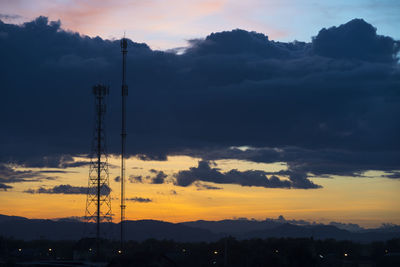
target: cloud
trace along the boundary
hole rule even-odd
[[[163,154],[138,154],[137,156],[140,160],[145,161],[166,161],[167,159],[167,155]]]
[[[58,168],[62,169],[80,167],[84,167],[90,165],[90,161],[81,160],[75,161],[72,155],[58,153],[56,154],[51,154],[47,155],[39,154],[35,157],[28,155],[27,157],[23,156],[14,158],[11,156],[10,161],[17,165],[21,167],[28,168]]]
[[[125,200],[130,201],[144,203],[148,203],[153,201],[153,200],[149,198],[135,197],[131,197],[133,198],[128,198]]]
[[[50,177],[44,174],[49,173],[49,171],[43,171],[21,170],[17,170],[13,165],[0,163],[0,184],[1,184],[5,185],[1,188],[4,189],[11,189],[12,187],[4,184],[14,183],[29,182],[36,182],[44,180],[53,180],[57,177]]]
[[[143,177],[140,175],[130,175],[129,178],[128,178],[131,183],[142,183],[143,181]]]
[[[70,168],[85,167],[90,165],[91,163],[87,161],[74,161],[72,162],[65,162],[59,165],[59,168]],[[114,166],[110,165],[110,168]]]
[[[65,185],[58,185],[51,188],[48,188],[40,187],[37,189],[29,189],[24,191],[25,193],[36,194],[84,194],[84,195],[88,194],[88,188],[86,187],[72,186],[67,184]],[[101,190],[101,195],[109,195],[112,189],[107,186],[108,185],[103,185],[100,190]],[[91,188],[92,192],[90,193],[94,194],[97,192],[97,188]]]
[[[323,28],[313,40],[313,49],[318,55],[342,59],[355,59],[382,62],[391,62],[395,61],[395,56],[400,50],[400,43],[389,37],[376,35],[376,28],[361,19],[355,19],[338,27],[332,27],[328,29]]]
[[[166,175],[163,171],[159,171],[157,172],[156,170],[156,176],[151,178],[151,183],[154,184],[163,184],[165,180],[168,176],[169,175]]]
[[[394,179],[399,179],[400,177],[400,171],[396,171],[398,172],[392,172],[391,174],[383,175],[383,177]]]
[[[154,175],[149,175],[145,177],[144,177],[140,175],[130,175],[129,177],[129,181],[132,183],[144,183],[146,182],[152,184],[163,184],[168,176],[168,175],[163,172],[164,171],[159,171],[154,169],[150,169],[149,172]]]
[[[291,173],[289,176],[289,180],[283,180],[274,175],[267,177],[268,173],[260,170],[239,171],[234,169],[224,173],[217,168],[211,168],[209,161],[199,161],[198,167],[192,167],[188,170],[180,171],[174,175],[176,179],[175,184],[179,186],[187,186],[194,184],[199,187],[196,183],[197,181],[211,182],[219,184],[235,184],[243,186],[253,186],[269,188],[296,188],[301,189],[320,188],[321,186],[315,184],[307,178],[306,173]],[[207,189],[207,185],[200,184],[201,189]],[[209,188],[212,189],[221,189],[219,188]]]
[[[219,190],[223,189],[222,187],[218,187],[203,183],[199,182],[195,182],[194,184],[199,191],[202,190]]]
[[[304,48],[305,44],[300,42],[295,43],[290,46],[286,44],[277,42],[269,41],[268,36],[260,33],[246,31],[239,29],[217,33],[213,33],[203,40],[197,39],[190,40],[191,47],[186,52],[193,55],[208,55],[212,54],[223,55],[232,55],[245,54],[256,55],[265,58],[289,58],[293,52],[293,48],[297,46],[296,50]]]
[[[15,14],[8,14],[0,13],[0,20],[13,20],[23,18],[19,15]]]
[[[201,150],[191,150],[188,155],[210,161],[220,159],[238,159],[253,162],[266,163],[285,162],[289,170],[277,172],[270,172],[266,174],[282,175],[289,176],[295,173],[310,173],[314,175],[321,176],[341,175],[344,176],[361,176],[364,171],[369,169],[376,170],[393,170],[399,168],[397,158],[400,157],[400,153],[396,151],[371,151],[367,154],[361,151],[352,151],[337,149],[306,149],[294,147],[272,148],[261,148],[247,147],[245,150],[234,147],[229,148]]]
[[[9,189],[10,189],[14,187],[1,183],[0,184],[0,190],[7,191]]]
[[[74,162],[73,158],[69,156],[52,156],[48,157],[44,157],[40,160],[32,158],[26,161],[16,161],[22,165],[14,164],[0,163],[0,184],[2,184],[6,187],[2,187],[2,189],[10,189],[14,187],[6,185],[3,183],[12,183],[33,182],[37,182],[45,180],[54,180],[58,178],[57,176],[49,176],[46,174],[54,174],[61,173],[59,174],[71,173],[71,171],[67,171],[58,169],[38,170],[28,170],[30,169],[21,170],[18,168],[41,168],[45,167],[56,168],[65,168],[83,166],[88,164],[88,162],[82,161]]]
[[[130,89],[127,106],[128,130],[127,153],[143,160],[167,160],[168,155],[203,155],[204,159],[233,158],[259,162],[287,162],[291,172],[287,180],[263,179],[264,173],[255,171],[246,173],[231,171],[229,181],[244,185],[249,178],[252,184],[266,183],[270,186],[293,188],[313,187],[306,175],[358,175],[367,170],[398,171],[400,150],[398,139],[400,131],[400,100],[398,93],[400,72],[394,56],[399,50],[399,42],[389,37],[377,35],[373,26],[362,20],[354,20],[340,26],[320,31],[311,43],[295,42],[290,43],[272,41],[264,34],[239,30],[209,34],[206,38],[193,41],[182,55],[151,50],[147,45],[129,41],[127,81]],[[119,153],[120,69],[121,58],[119,42],[84,36],[63,30],[58,22],[49,22],[47,18],[40,17],[20,26],[0,22],[0,31],[8,35],[0,44],[0,72],[6,74],[2,81],[4,104],[0,106],[0,113],[10,115],[2,119],[0,161],[21,165],[61,168],[76,165],[71,156],[88,154],[92,137],[92,124],[86,123],[93,118],[94,111],[91,87],[101,79],[111,86],[106,119],[109,153]],[[249,146],[249,151],[237,151],[230,147]],[[217,169],[215,178],[228,179]],[[165,177],[161,174],[154,182],[165,182]],[[188,177],[181,181],[192,183]]]

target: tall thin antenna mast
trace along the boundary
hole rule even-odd
[[[123,252],[124,240],[124,229],[125,211],[126,207],[125,202],[125,154],[126,132],[126,97],[128,94],[128,87],[126,84],[126,66],[127,44],[127,40],[124,35],[124,37],[121,41],[122,63],[122,118],[121,141],[121,220],[120,224],[121,228],[121,253]]]

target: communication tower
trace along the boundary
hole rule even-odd
[[[111,201],[109,182],[108,157],[106,150],[105,123],[106,104],[105,99],[109,92],[109,88],[101,84],[93,86],[93,93],[95,97],[95,112],[96,116],[95,123],[94,135],[90,157],[90,163],[88,185],[85,218],[87,223],[96,223],[96,244],[97,248],[96,252],[99,257],[100,254],[100,240],[101,236],[100,227],[101,223],[112,222]]]
[[[121,178],[120,176],[121,184],[121,220],[120,225],[121,229],[120,233],[121,243],[121,252],[123,252],[124,240],[124,229],[125,211],[126,207],[125,202],[125,157],[126,131],[126,97],[128,94],[128,87],[126,83],[126,66],[127,44],[127,39],[123,38],[121,41],[122,63],[122,106],[122,117],[121,140]]]

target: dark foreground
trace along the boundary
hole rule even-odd
[[[231,267],[240,266],[248,267],[269,266],[330,266],[334,267],[345,266],[400,266],[400,239],[394,239],[384,242],[375,242],[367,244],[363,244],[346,241],[337,241],[330,239],[321,241],[310,238],[255,239],[239,241],[233,238],[225,238],[216,242],[186,243],[165,240],[161,241],[152,239],[141,242],[128,241],[123,252],[119,251],[119,242],[114,241],[102,240],[100,254],[96,264],[96,243],[94,239],[82,239],[78,241],[56,241],[40,240],[28,242],[0,237],[0,266],[141,266],[145,267],[170,266],[192,267],[201,266],[227,266]]]

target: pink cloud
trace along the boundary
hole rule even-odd
[[[42,0],[33,2],[29,0],[10,1],[6,0],[5,11],[15,14],[20,14],[29,20],[41,15],[47,16],[52,20],[61,20],[63,28],[91,36],[99,35],[105,38],[119,38],[126,29],[128,37],[136,41],[149,43],[153,47],[164,49],[184,45],[186,39],[204,37],[211,32],[241,28],[263,32],[274,38],[286,35],[284,31],[275,29],[254,17],[253,13],[260,8],[265,8],[265,3],[270,1],[249,0],[245,2],[230,0],[118,0]],[[270,12],[276,7],[271,6]]]

